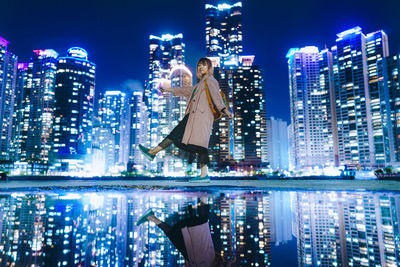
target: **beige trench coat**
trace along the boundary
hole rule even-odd
[[[214,247],[212,239],[208,222],[205,223],[200,225],[189,227],[185,227],[181,229],[188,257],[188,260],[185,260],[185,267],[212,267],[215,256]]]
[[[186,126],[182,142],[184,144],[190,144],[208,148],[211,133],[214,120],[213,114],[210,108],[205,90],[205,81],[207,78],[207,83],[210,93],[211,98],[217,109],[221,111],[222,109],[226,107],[220,93],[219,85],[216,79],[211,75],[202,78],[200,82],[193,86],[173,87],[172,92],[174,96],[181,96],[190,99],[190,98],[195,87],[198,87],[193,97],[188,103],[185,114],[190,114]]]

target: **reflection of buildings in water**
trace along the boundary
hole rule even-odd
[[[16,262],[18,266],[27,266],[31,264],[30,258],[37,259],[39,265],[43,255],[42,249],[43,245],[44,221],[45,219],[44,204],[45,199],[43,195],[38,195],[26,196],[14,194],[10,197],[4,197],[0,198],[0,229],[1,233],[0,238],[0,265],[4,266],[11,262]]]
[[[65,196],[46,196],[45,207],[43,212],[45,217],[45,234],[43,252],[44,256],[41,263],[37,261],[37,264],[45,266],[64,266],[73,265],[84,261],[86,257],[86,248],[85,244],[89,235],[88,222],[87,218],[89,214],[81,201],[80,197],[73,195],[67,195]]]
[[[271,242],[275,243],[275,245],[283,244],[293,239],[292,232],[292,220],[291,199],[290,192],[286,191],[272,191],[270,199],[270,204],[271,236]]]
[[[399,195],[384,193],[369,193],[325,192],[307,193],[297,193],[297,214],[298,258],[300,266],[312,266],[316,265],[329,266],[396,266],[400,265],[399,214]]]
[[[291,219],[296,222],[296,231],[292,234],[297,236],[299,265],[346,266],[397,266],[400,262],[400,195],[391,193],[303,192],[235,193],[208,195],[211,206],[210,225],[216,250],[227,256],[236,255],[238,266],[268,266],[271,262],[271,243],[284,243],[291,239]],[[153,224],[146,224],[140,228],[135,226],[138,217],[149,208],[153,209],[158,217],[163,220],[175,212],[178,216],[183,216],[185,206],[189,203],[196,204],[201,193],[179,192],[156,192],[147,193],[110,194],[106,193],[59,194],[14,194],[0,197],[0,265],[28,266],[33,264],[37,266],[67,266],[81,264],[85,266],[93,265],[98,266],[136,266],[141,260],[144,266],[175,266],[184,264],[184,260],[161,230]],[[290,202],[292,203],[296,216],[291,216]]]
[[[364,265],[400,266],[400,259],[399,212],[400,210],[399,195],[387,193],[372,194],[344,194],[343,210],[346,250],[344,256],[351,266]]]
[[[189,203],[195,204],[200,193],[161,193],[156,194],[135,194],[129,195],[100,193],[52,195],[22,195],[5,197],[0,201],[1,229],[1,264],[14,264],[20,266],[27,266],[32,264],[46,266],[64,266],[77,265],[112,266],[121,265],[134,266],[142,261],[144,266],[174,266],[184,264],[184,260],[165,235],[153,224],[147,224],[143,227],[136,227],[135,224],[139,216],[148,208],[152,208],[161,220],[167,220],[167,216],[176,213],[178,217],[183,215],[183,209]],[[210,225],[217,248],[227,255],[236,254],[239,266],[254,265],[263,266],[270,265],[270,238],[269,195],[255,194],[242,194],[244,195],[210,197],[209,200],[212,205]]]
[[[329,266],[337,266],[338,262],[340,265],[340,249],[337,248],[340,244],[339,234],[339,223],[338,219],[337,206],[335,202],[337,198],[336,193],[317,193],[307,192],[307,193],[297,193],[297,238],[298,262],[300,266],[312,266],[316,265]]]
[[[234,253],[236,256],[236,262],[238,266],[269,266],[271,262],[271,243],[269,193],[263,194],[221,195],[215,198],[212,208],[216,216],[211,217],[210,222],[216,251],[218,251],[226,257],[231,257]]]

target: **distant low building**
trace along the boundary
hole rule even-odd
[[[270,165],[270,168],[274,170],[280,169],[281,170],[288,170],[289,168],[288,142],[288,138],[287,129],[288,129],[287,122],[280,119],[276,119],[273,117],[267,119],[266,123],[267,127],[266,126],[267,138],[267,159]]]

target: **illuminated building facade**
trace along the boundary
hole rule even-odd
[[[374,162],[374,150],[372,124],[371,110],[368,106],[370,102],[370,96],[368,88],[368,76],[366,54],[366,38],[359,27],[357,27],[341,33],[337,34],[336,46],[332,47],[335,93],[335,97],[338,137],[339,159],[340,165],[349,164],[355,164],[368,165]]]
[[[71,170],[79,171],[85,162],[90,162],[90,156],[92,152],[92,132],[94,111],[93,111],[95,88],[95,76],[96,68],[95,64],[89,61],[87,52],[83,48],[73,47],[68,50],[67,56],[59,58],[58,63],[55,92],[55,96],[54,123],[54,158],[56,168],[62,171]]]
[[[29,116],[23,116],[27,114],[25,107],[29,107],[29,95],[27,95],[28,69],[28,63],[18,63],[17,68],[17,75],[14,106],[13,114],[12,131],[11,146],[10,150],[11,160],[16,161],[22,159],[26,159],[26,139],[24,140],[24,136],[26,138],[29,124]]]
[[[288,153],[289,169],[292,170],[295,168],[295,164],[294,147],[293,142],[294,138],[293,135],[292,126],[290,123],[287,128],[288,143],[288,147],[289,151]]]
[[[244,148],[242,142],[236,144],[234,138],[234,131],[233,124],[224,116],[213,123],[213,128],[209,143],[211,162],[210,160],[210,165],[215,168],[224,168],[231,162],[236,159],[244,160]],[[222,69],[217,66],[214,70],[214,77],[218,80],[221,91],[224,93],[229,103],[230,110],[232,111],[233,85],[232,87],[233,77],[233,70],[229,69]]]
[[[233,123],[225,116],[214,122],[212,135],[210,139],[210,154],[212,158],[211,164],[215,163],[215,167],[223,168],[235,162],[239,162],[239,166],[246,169],[251,168],[257,169],[267,163],[267,145],[265,97],[263,74],[259,67],[253,64],[254,56],[241,56],[239,61],[240,66],[233,69],[223,69],[216,66],[214,75],[219,82],[220,88],[225,95],[227,99],[229,107],[234,116]]]
[[[333,59],[332,54],[327,48],[319,52],[319,82],[321,97],[321,108],[324,131],[324,137],[323,150],[325,154],[328,159],[330,165],[334,164],[335,166],[339,165],[338,145],[337,134],[337,128],[336,109],[335,102],[333,68]]]
[[[210,148],[211,164],[221,169],[231,166],[236,166],[240,169],[259,169],[267,165],[267,148],[265,91],[262,70],[254,64],[254,56],[243,56],[241,16],[242,12],[242,2],[232,4],[225,3],[214,6],[206,3],[206,34],[207,56],[212,62],[214,69],[214,76],[219,82],[220,88],[227,98],[229,108],[233,115],[233,122],[224,117],[214,123],[212,135],[210,139]]]
[[[385,96],[381,99],[382,121],[384,134],[388,133],[389,145],[392,149],[390,155],[393,162],[400,162],[400,90],[400,80],[399,76],[400,70],[400,54],[396,54],[396,55],[380,59],[378,62],[378,77],[379,91],[381,96]]]
[[[182,34],[178,34],[174,36],[169,34],[165,34],[160,37],[151,35],[150,38],[150,54],[149,81],[145,90],[144,99],[149,111],[149,138],[150,142],[147,146],[155,147],[169,132],[171,127],[168,120],[169,112],[167,108],[169,97],[164,97],[159,88],[161,82],[169,80],[170,69],[172,68],[172,61],[178,64],[183,64],[184,58],[185,47]]]
[[[18,57],[8,51],[8,41],[0,37],[0,159],[5,160],[10,160],[11,139],[12,135],[12,121],[14,105],[17,62]]]
[[[323,52],[320,53],[317,47],[310,46],[299,49],[295,48],[290,49],[287,55],[288,60],[289,72],[290,105],[291,113],[291,124],[293,135],[293,149],[295,165],[295,169],[311,168],[315,166],[325,167],[323,166],[333,165],[334,158],[333,153],[332,128],[330,116],[331,116],[330,96],[331,92],[328,84],[321,87],[320,81],[324,82],[327,77],[320,70],[320,62],[328,61],[327,53]],[[327,67],[328,63],[322,64],[322,66]]]
[[[120,148],[128,146],[124,142],[130,139],[125,139],[126,135],[121,135],[121,130],[123,134],[129,126],[129,122],[125,119],[125,114],[128,110],[128,98],[125,92],[117,90],[108,90],[100,97],[98,105],[99,106],[98,115],[100,122],[101,131],[106,132],[105,136],[109,136],[111,138],[101,140],[106,155],[105,158],[106,170],[110,172],[115,171],[118,166],[126,169],[126,165],[122,162],[124,150]],[[122,143],[125,146],[121,146]]]
[[[234,136],[234,158],[239,161],[243,159],[246,165],[255,167],[267,162],[267,144],[266,121],[266,103],[264,87],[263,73],[258,66],[251,64],[244,64],[233,71],[233,106],[234,122],[233,126]],[[243,158],[240,156],[243,152]]]
[[[238,66],[238,60],[243,51],[242,40],[242,26],[241,22],[242,6],[242,2],[238,2],[231,5],[225,3],[216,5],[216,6],[208,4],[205,5],[206,13],[206,39],[207,53],[208,57],[218,57],[221,61],[221,67],[224,68],[228,66],[234,65]]]
[[[290,169],[289,168],[288,141],[287,131],[288,127],[286,122],[280,119],[276,119],[272,117],[267,119],[266,123],[267,143],[267,160],[272,170],[278,170],[276,169],[286,170]]]
[[[374,149],[374,162],[378,164],[384,164],[389,163],[392,161],[390,153],[391,153],[391,149],[387,129],[383,120],[384,114],[382,114],[381,104],[384,100],[383,92],[379,90],[378,73],[378,61],[389,56],[388,37],[382,30],[365,35],[365,43],[367,67],[368,79],[368,87],[370,98],[370,103],[372,126]]]
[[[131,95],[129,101],[129,127],[130,131],[129,138],[129,151],[128,166],[127,168],[129,172],[137,168],[137,166],[145,166],[148,161],[139,150],[138,147],[139,144],[145,144],[146,142],[148,130],[147,123],[148,123],[147,116],[147,107],[143,100],[143,93],[140,91],[134,91]]]
[[[55,86],[58,61],[58,53],[51,49],[33,50],[34,54],[28,65],[28,78],[25,98],[27,99],[25,110],[27,114],[23,116],[29,117],[29,121],[28,125],[24,124],[24,131],[27,133],[22,136],[23,140],[26,144],[26,152],[22,150],[22,155],[26,155],[25,161],[39,164],[44,166],[48,166],[52,144],[53,130],[53,122],[55,98]]]
[[[187,85],[192,85],[193,75],[189,69],[184,64],[185,47],[182,34],[172,35],[166,34],[161,37],[150,35],[150,68],[149,81],[144,92],[144,101],[146,104],[148,112],[148,124],[147,122],[149,136],[146,141],[148,146],[154,147],[166,137],[184,116],[187,103],[185,99],[171,96],[173,94],[162,94],[159,89],[160,85],[167,83],[172,87]],[[171,147],[160,153],[161,160],[151,163],[151,168],[164,171],[164,175],[173,175],[180,171],[184,171],[184,162],[176,157],[180,153],[176,148]]]

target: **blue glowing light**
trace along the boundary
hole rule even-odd
[[[150,39],[157,39],[163,41],[169,41],[173,39],[180,38],[182,39],[183,38],[183,34],[181,32],[180,34],[174,35],[168,34],[164,34],[160,37],[154,35],[150,35]]]
[[[48,57],[56,58],[58,57],[58,53],[55,50],[51,49],[43,49],[41,50],[33,50],[33,52],[40,56],[44,57],[45,58],[50,58]]]
[[[7,47],[7,46],[9,43],[7,40],[1,37],[0,38],[0,45]]]
[[[286,56],[288,58],[290,58],[297,52],[301,50],[298,48],[293,48],[289,49],[289,50]]]
[[[206,4],[205,7],[206,9],[210,9],[212,8],[217,9],[221,11],[228,9],[230,9],[234,7],[242,7],[242,2],[238,2],[232,5],[226,3],[220,4],[217,5],[219,6],[215,6],[208,4]]]
[[[87,60],[88,56],[88,54],[86,50],[82,48],[78,47],[73,47],[69,49],[68,50],[68,56],[71,57]]]
[[[358,26],[355,27],[350,29],[337,34],[337,37],[342,38],[347,35],[348,35],[361,32],[362,29]]]

